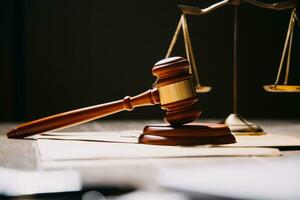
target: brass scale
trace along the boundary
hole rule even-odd
[[[261,135],[265,134],[262,128],[255,124],[247,121],[242,116],[238,114],[237,109],[237,52],[238,12],[238,8],[241,3],[248,3],[263,8],[275,10],[279,10],[292,9],[291,15],[281,58],[276,79],[274,84],[262,86],[267,92],[290,93],[300,92],[300,85],[289,85],[288,82],[290,66],[290,61],[295,23],[297,23],[300,28],[300,22],[296,12],[296,1],[289,1],[270,4],[261,2],[254,0],[224,0],[203,9],[201,8],[189,6],[179,5],[181,11],[181,15],[175,32],[165,57],[169,57],[171,54],[180,32],[182,29],[186,56],[190,64],[190,73],[193,74],[195,80],[197,93],[206,93],[210,91],[212,87],[201,85],[200,82],[195,60],[187,22],[186,15],[192,15],[197,16],[207,14],[217,9],[227,5],[231,5],[234,6],[234,32],[233,65],[233,112],[222,122],[229,126],[232,132],[238,135]],[[284,82],[280,82],[283,66],[286,59]]]

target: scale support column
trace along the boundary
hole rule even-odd
[[[244,119],[241,115],[238,114],[238,49],[237,51],[238,45],[238,5],[234,5],[234,34],[233,41],[234,39],[233,54],[233,103],[232,107],[233,111],[222,123],[228,125],[233,134],[240,135],[260,135],[265,134],[261,127]]]

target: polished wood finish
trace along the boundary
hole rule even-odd
[[[198,137],[184,137],[178,138],[170,137],[166,137],[154,135],[141,135],[139,138],[139,143],[155,145],[159,145],[178,146],[185,146],[204,145],[213,144],[217,145],[222,144],[226,144],[235,143],[235,139],[233,135],[231,134],[229,135],[214,136]]]
[[[190,123],[178,127],[174,127],[164,124],[157,124],[149,125],[144,127],[143,134],[148,135],[155,135],[167,137],[196,137],[215,136],[226,135],[231,134],[230,130],[227,126],[223,124],[207,123]]]
[[[189,64],[187,60],[181,57],[172,57],[161,60],[154,65],[152,72],[157,78],[154,88],[134,97],[127,96],[122,100],[79,109],[39,119],[16,127],[6,134],[10,138],[21,138],[39,133],[61,129],[84,123],[93,120],[125,110],[130,111],[137,107],[142,106],[153,105],[161,103],[161,108],[167,111],[164,120],[171,125],[151,126],[147,126],[144,130],[144,134],[140,136],[139,143],[169,145],[186,145],[209,144],[220,144],[235,143],[235,138],[231,134],[229,129],[226,125],[206,124],[191,124],[184,126],[181,125],[194,121],[199,118],[201,111],[195,103],[198,101],[195,88],[193,84],[192,77],[188,72]]]
[[[159,88],[168,85],[178,82],[186,80],[192,80],[192,76],[188,72],[189,68],[189,64],[187,60],[181,57],[171,57],[160,61],[155,64],[152,72],[157,78],[155,85]],[[195,96],[179,101],[162,105],[161,104],[161,108],[167,111],[164,120],[173,126],[178,126],[187,123],[191,122],[199,118],[201,112],[199,108],[195,104],[198,100],[195,89],[193,86],[194,93],[195,91]]]
[[[222,124],[204,123],[193,123],[189,124],[186,124],[179,127],[173,127],[165,124],[153,125],[144,127],[143,134],[139,138],[140,143],[156,145],[196,145],[219,144],[225,144],[236,143],[236,139],[231,133],[230,129],[226,125]]]
[[[158,104],[159,100],[157,89],[152,89],[134,97],[127,96],[122,100],[112,102],[79,109],[71,111],[58,114],[40,119],[26,123],[16,127],[7,133],[8,138],[21,138],[43,132],[61,129],[84,123],[90,121],[125,110],[130,111],[136,107],[143,106]]]
[[[39,133],[61,129],[84,123],[93,120],[125,110],[130,111],[134,109],[135,107],[159,104],[160,100],[159,87],[175,84],[185,80],[192,81],[192,77],[188,73],[188,68],[189,64],[187,60],[181,57],[174,57],[172,58],[165,59],[156,63],[153,69],[153,73],[157,78],[154,88],[134,97],[127,96],[122,100],[112,102],[93,106],[62,113],[29,122],[16,127],[7,133],[8,138],[21,138]],[[200,111],[194,104],[198,100],[195,94],[192,98],[181,99],[175,102],[162,105],[162,109],[167,110],[165,120],[174,126],[176,126],[196,120],[200,116]],[[190,95],[195,93],[195,89],[192,84],[187,84],[187,94]],[[186,91],[172,91],[171,96],[179,96]],[[166,93],[164,97],[169,96]]]

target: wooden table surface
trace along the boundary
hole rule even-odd
[[[140,188],[147,188],[155,187],[155,176],[160,169],[166,169],[181,168],[200,165],[221,165],[232,161],[239,162],[249,161],[247,162],[271,163],[275,160],[279,160],[283,161],[292,162],[295,158],[300,159],[300,150],[283,151],[283,156],[279,157],[219,157],[199,158],[195,157],[191,158],[170,158],[148,159],[114,160],[110,161],[104,160],[88,160],[71,163],[61,164],[54,167],[56,169],[62,169],[69,168],[79,170],[82,176],[82,182],[87,187],[91,186],[112,185],[129,185]],[[44,167],[39,163],[38,158],[33,140],[7,139],[5,133],[17,124],[11,123],[2,123],[0,126],[0,167],[28,170],[43,170],[54,169],[51,167]],[[98,121],[89,123],[63,130],[63,132],[72,131],[106,131],[129,130],[141,130],[146,125],[158,121],[110,121],[100,120]],[[300,120],[252,120],[260,125],[269,134],[275,134],[290,135],[300,137]],[[213,122],[218,120],[207,120]]]

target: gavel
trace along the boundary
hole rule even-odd
[[[193,121],[199,118],[201,111],[195,104],[198,100],[192,78],[188,71],[189,67],[189,64],[187,60],[181,57],[170,57],[157,62],[154,66],[152,70],[153,75],[157,77],[153,88],[145,92],[133,97],[127,96],[120,100],[70,111],[58,114],[35,120],[18,126],[7,133],[8,138],[21,138],[44,132],[62,129],[87,122],[125,110],[130,111],[137,107],[160,104],[162,109],[166,111],[164,119],[173,127],[176,127]]]

